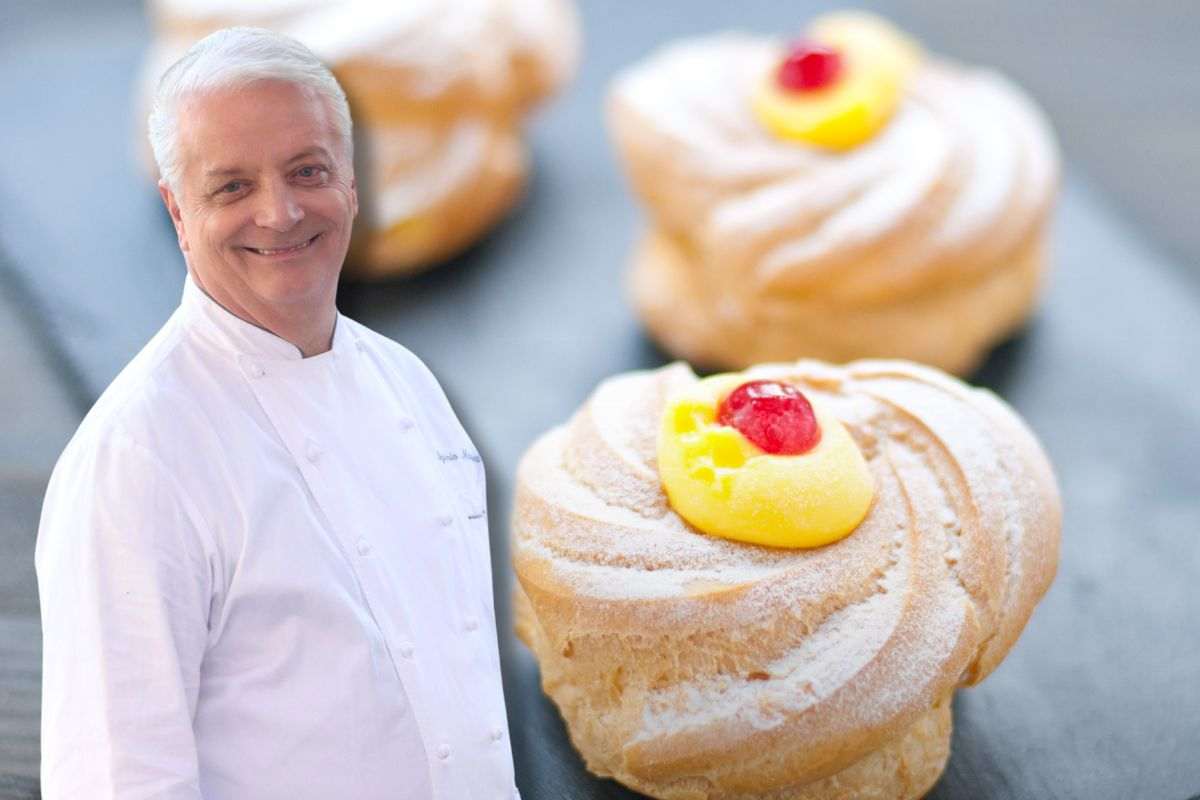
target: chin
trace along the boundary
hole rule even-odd
[[[260,297],[271,302],[285,303],[321,301],[326,295],[332,296],[336,291],[336,287],[342,264],[340,259],[336,260],[329,254],[317,251],[306,255],[302,258],[285,260],[272,263],[252,256],[245,260],[245,272],[249,283]]]
[[[319,302],[327,296],[331,297],[335,294],[340,264],[333,268],[327,263],[309,265],[289,265],[283,268],[274,267],[266,274],[260,274],[258,282],[261,293],[268,300],[283,304],[310,302]]]

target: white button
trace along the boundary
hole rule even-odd
[[[453,521],[453,517],[450,515],[442,515],[437,517],[437,522],[440,526],[445,527],[449,527]]]
[[[398,421],[398,425],[401,431],[408,431],[414,427],[414,423],[412,419],[408,417],[401,417]]]
[[[412,645],[408,644],[402,644],[399,648],[400,655],[406,659],[411,659],[414,654],[414,649]]]
[[[442,760],[446,760],[450,757],[451,751],[449,745],[444,743],[439,745],[437,749],[437,753],[438,757]]]
[[[360,556],[368,556],[372,550],[371,546],[364,538],[357,541],[357,551]]]
[[[473,617],[468,617],[464,623],[464,627],[466,631],[471,632],[477,630],[479,626],[478,620]]]
[[[251,375],[256,378],[261,378],[265,376],[266,372],[263,366],[257,363],[252,363],[247,367]]]
[[[367,348],[365,341],[361,340],[356,340],[355,344],[358,351],[365,352]]]
[[[493,742],[499,742],[503,737],[503,729],[498,726],[492,728],[490,732],[490,737]]]
[[[312,439],[308,439],[305,448],[305,453],[306,457],[310,462],[315,463],[318,461],[322,454],[322,450],[316,441]]]

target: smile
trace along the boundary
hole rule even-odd
[[[282,256],[297,253],[306,249],[314,243],[323,234],[317,234],[311,238],[298,244],[282,248],[264,249],[245,246],[245,249],[256,254],[264,256]]]

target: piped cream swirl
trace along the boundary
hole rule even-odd
[[[578,23],[570,0],[409,0],[395,4],[370,0],[266,0],[254,4],[224,0],[152,0],[150,10],[159,36],[146,61],[142,119],[157,78],[197,40],[219,28],[235,25],[262,26],[299,39],[331,68],[349,97],[357,132],[360,197],[364,224],[356,236],[348,269],[370,276],[411,271],[431,264],[468,245],[505,212],[520,193],[529,165],[521,125],[529,108],[561,87],[574,70],[579,48]]]
[[[511,551],[518,578],[518,631],[539,659],[544,687],[558,705],[589,768],[658,798],[759,798],[790,787],[822,798],[821,781],[851,782],[892,747],[903,749],[945,707],[955,687],[980,681],[1006,656],[1053,577],[1058,559],[1059,499],[1049,464],[1032,434],[997,397],[916,365],[878,360],[836,368],[814,362],[755,367],[751,378],[788,381],[833,410],[861,446],[878,487],[875,503],[860,527],[842,541],[814,550],[779,550],[714,538],[693,530],[671,510],[660,486],[655,463],[655,427],[666,398],[696,379],[684,365],[616,377],[603,383],[569,423],[545,434],[526,454],[519,469]],[[947,718],[935,738],[920,741],[939,753],[932,777],[941,771],[950,732]]]
[[[846,152],[834,153],[773,137],[753,114],[749,97],[782,53],[780,42],[738,34],[723,34],[668,46],[618,77],[611,92],[610,123],[634,187],[651,215],[651,231],[637,261],[634,280],[636,298],[652,330],[672,351],[704,362],[733,366],[807,355],[842,360],[865,355],[905,356],[961,372],[1029,312],[1040,268],[1040,244],[1058,180],[1058,159],[1051,131],[1038,110],[1015,85],[996,73],[929,59],[916,71],[893,117],[877,136]],[[979,318],[965,325],[968,342],[941,353],[902,312],[909,306],[924,317]],[[690,284],[675,301],[658,296],[685,281]],[[861,326],[866,331],[836,330],[839,318],[843,327]]]

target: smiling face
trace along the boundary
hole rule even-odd
[[[311,89],[282,81],[262,80],[242,87],[216,90],[185,99],[179,109],[179,178],[174,188],[160,182],[160,191],[170,212],[189,268],[199,285],[217,302],[238,316],[273,331],[302,329],[306,322],[332,330],[337,279],[347,251],[357,200],[351,161],[326,103]]]

